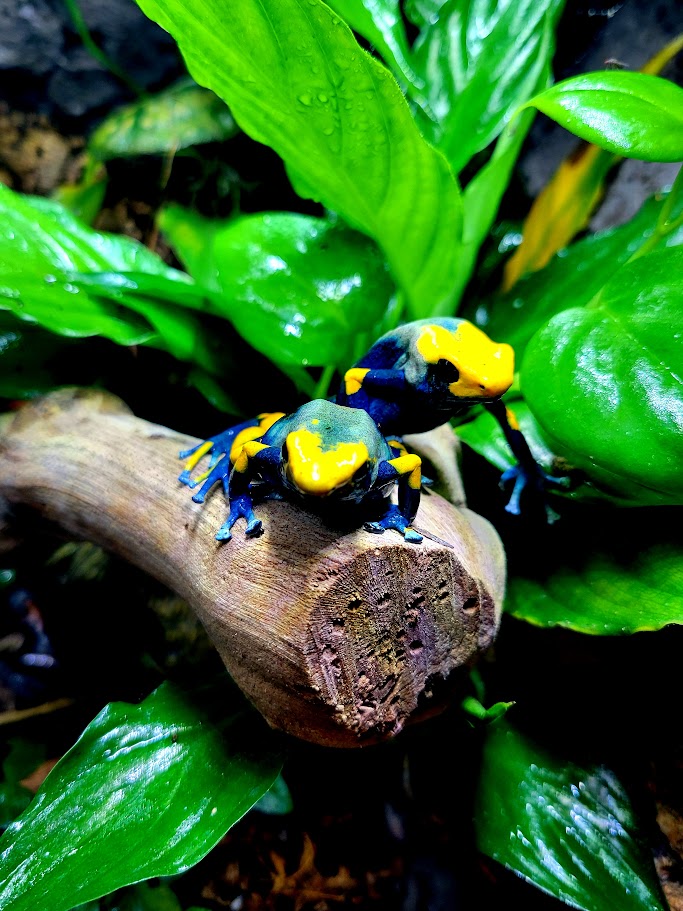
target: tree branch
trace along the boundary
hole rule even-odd
[[[317,516],[287,502],[271,501],[257,507],[266,532],[258,539],[247,539],[238,525],[232,542],[219,544],[213,537],[225,517],[226,506],[220,491],[202,507],[193,503],[189,491],[175,481],[179,472],[178,451],[192,444],[190,438],[134,417],[120,400],[100,391],[62,390],[24,406],[5,427],[0,444],[0,496],[11,504],[26,504],[76,537],[94,541],[134,563],[184,597],[200,617],[234,680],[273,726],[316,743],[337,746],[365,745],[395,735],[409,719],[445,707],[454,670],[469,664],[490,645],[497,629],[504,583],[504,555],[497,534],[484,519],[433,494],[424,494],[415,525],[429,536],[419,545],[406,544],[396,532],[375,535],[360,528],[349,531],[330,528]]]

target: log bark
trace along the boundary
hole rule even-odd
[[[500,539],[487,521],[465,508],[457,508],[435,494],[424,493],[415,526],[427,535],[421,545],[408,544],[394,531],[377,536],[361,528],[343,531],[329,527],[319,517],[285,501],[269,501],[258,507],[265,534],[247,539],[238,524],[232,541],[219,543],[213,538],[227,511],[220,490],[202,506],[193,503],[188,489],[177,483],[179,450],[193,444],[192,438],[134,417],[119,399],[102,392],[63,390],[24,406],[3,429],[0,444],[0,496],[11,504],[26,504],[76,537],[94,541],[140,567],[186,599],[205,626],[232,677],[272,726],[318,744],[346,747],[370,744],[396,735],[409,720],[445,707],[455,670],[471,664],[491,644],[498,626],[506,570]]]

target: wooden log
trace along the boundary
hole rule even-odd
[[[265,529],[260,538],[246,538],[239,524],[231,541],[218,543],[213,536],[227,514],[220,490],[202,506],[192,503],[190,491],[177,482],[179,450],[195,443],[191,438],[134,417],[119,399],[102,392],[64,389],[24,406],[3,429],[0,445],[0,496],[11,504],[27,504],[75,536],[95,542],[133,562],[185,598],[201,619],[233,678],[272,726],[318,744],[347,747],[369,744],[396,735],[408,721],[446,705],[453,672],[473,662],[491,643],[498,628],[505,573],[504,553],[497,534],[486,520],[433,494],[424,494],[415,525],[428,536],[420,545],[406,543],[396,531],[377,535],[360,528],[342,532],[327,526],[320,517],[284,501],[269,501],[257,507]]]

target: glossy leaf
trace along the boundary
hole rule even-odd
[[[591,215],[603,196],[604,180],[609,170],[621,158],[590,144],[583,144],[575,149],[560,165],[555,173],[534,201],[524,224],[522,243],[505,265],[503,290],[509,290],[523,274],[540,269],[548,263],[553,254],[564,247],[586,226]],[[641,72],[657,75],[683,47],[683,35],[668,44],[645,64]]]
[[[410,96],[421,106],[427,108],[424,80],[414,71],[409,46],[398,0],[333,0],[328,5],[342,16],[353,30],[362,36],[379,51],[396,76],[405,86]]]
[[[554,257],[544,269],[525,277],[507,294],[497,298],[488,298],[484,301],[473,301],[464,313],[498,342],[507,342],[515,348],[517,364],[521,364],[526,346],[533,334],[555,315],[566,309],[587,304],[644,242],[650,238],[660,215],[664,200],[661,196],[647,202],[630,222],[617,228],[597,233],[575,243]],[[661,247],[683,244],[683,227],[658,242]]]
[[[458,249],[458,275],[456,297],[459,300],[474,270],[480,248],[494,222],[503,195],[508,186],[512,171],[525,138],[533,120],[533,112],[523,112],[521,116],[507,125],[497,142],[492,156],[469,183],[464,192],[463,242]]]
[[[619,155],[650,161],[683,161],[683,89],[669,81],[653,75],[614,70],[583,74],[560,82],[534,98],[529,103],[581,138]]]
[[[385,68],[361,49],[345,23],[320,0],[233,0],[220,6],[202,0],[189,4],[182,0],[138,0],[142,9],[175,37],[195,79],[213,90],[228,103],[239,125],[255,139],[271,146],[284,160],[299,194],[314,198],[375,239],[386,256],[396,281],[405,293],[411,318],[449,311],[456,274],[456,252],[460,237],[462,203],[458,186],[444,158],[422,138],[399,87]]]
[[[389,305],[394,288],[381,254],[370,240],[342,224],[323,219],[290,213],[271,213],[246,216],[222,222],[208,220],[175,206],[164,213],[159,223],[193,277],[202,285],[219,294],[212,299],[219,312],[230,319],[249,344],[282,365],[349,365],[375,339],[379,324]]]
[[[598,486],[635,504],[683,504],[683,343],[683,322],[680,305],[683,294],[683,249],[675,248],[649,254],[625,265],[590,304],[583,308],[571,308],[553,318],[530,341],[522,365],[522,387],[527,402],[551,447],[572,465],[585,471]]]
[[[506,611],[519,619],[544,627],[562,627],[586,634],[613,636],[660,629],[669,624],[683,625],[683,538],[681,509],[648,509],[593,508],[576,516],[566,516],[554,527],[551,540],[528,543],[535,553],[533,561],[527,560],[521,565],[511,564],[505,606]]]
[[[39,323],[54,332],[75,336],[100,334],[121,344],[134,344],[151,340],[154,332],[148,321],[105,302],[99,302],[69,281],[71,274],[111,270],[148,272],[184,286],[191,282],[188,276],[166,266],[160,258],[129,238],[96,232],[86,226],[56,202],[35,197],[25,197],[0,186],[0,309],[10,310],[22,319]]]
[[[459,172],[473,156],[490,144],[519,106],[548,84],[549,66],[554,48],[554,25],[564,0],[447,0],[438,11],[438,16],[423,28],[414,45],[414,67],[426,84],[430,108],[437,120],[433,129],[428,121],[424,123],[425,134],[446,156],[454,171]]]
[[[222,718],[221,729],[202,704],[166,683],[139,705],[111,704],[102,711],[48,777],[25,814],[6,831],[0,842],[0,903],[5,911],[50,907],[54,911],[64,911],[138,880],[182,872],[200,860],[273,783],[282,763],[277,739],[251,710]]]
[[[474,820],[479,849],[539,888],[573,907],[590,911],[666,911],[667,906],[660,890],[650,851],[638,836],[638,823],[628,796],[614,772],[602,766],[583,766],[548,752],[503,720],[488,727],[479,782]]]
[[[93,156],[101,160],[147,154],[171,153],[197,144],[224,140],[232,137],[239,131],[226,105],[212,92],[187,79],[161,92],[114,111],[96,129],[89,140],[88,149]]]

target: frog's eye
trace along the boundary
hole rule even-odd
[[[460,377],[460,373],[456,366],[448,360],[440,359],[435,366],[435,371],[440,381],[449,384],[458,382]]]

